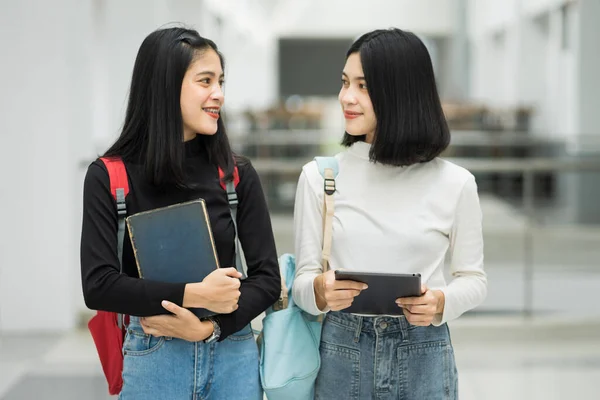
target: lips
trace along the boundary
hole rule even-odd
[[[204,110],[210,117],[214,119],[218,119],[220,115],[220,109],[218,108],[203,108],[203,112]]]
[[[361,113],[360,113],[352,111],[346,111],[348,110],[344,111],[344,117],[347,119],[354,119],[359,117],[363,114]]]

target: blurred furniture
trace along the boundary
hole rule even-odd
[[[453,130],[450,147],[443,153],[442,157],[451,157],[490,160],[525,160],[543,157],[561,157],[565,151],[565,146],[563,142],[547,137],[537,136],[525,131],[476,131]],[[498,196],[509,202],[519,202],[523,192],[523,178],[521,173],[497,173],[491,172],[479,176],[475,173],[479,187],[482,192],[490,193]],[[557,176],[555,171],[540,171],[533,180],[533,195],[536,200],[551,203],[556,199]]]
[[[442,107],[449,126],[451,130],[470,130],[493,131],[528,131],[530,126],[530,120],[534,110],[530,107],[514,107],[500,108],[481,104],[463,103],[458,103],[447,101],[443,101]]]

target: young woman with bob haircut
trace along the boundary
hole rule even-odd
[[[466,170],[438,157],[450,142],[450,135],[438,95],[431,59],[425,46],[415,34],[397,29],[370,31],[355,41],[347,52],[339,98],[346,122],[342,144],[348,149],[336,155],[339,171],[335,183],[332,249],[329,261],[330,270],[324,273],[321,266],[323,190],[323,179],[314,161],[304,166],[298,184],[294,216],[296,240],[297,270],[293,291],[295,301],[301,308],[314,315],[325,313],[320,347],[321,367],[316,383],[315,399],[397,399],[432,400],[457,398],[457,371],[447,323],[480,304],[487,294],[487,281],[483,266],[482,216],[474,176]],[[372,290],[360,282],[334,279],[336,269],[385,273],[422,274],[421,296],[396,299],[397,307],[403,307],[399,315],[363,315],[343,312],[359,296]],[[444,272],[446,256],[451,280],[446,282]]]

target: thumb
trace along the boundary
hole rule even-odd
[[[161,303],[162,306],[168,311],[178,316],[180,307],[173,303],[165,300],[164,299]]]
[[[225,275],[234,278],[240,278],[242,275],[236,268],[230,267],[224,269]]]
[[[324,274],[323,279],[323,283],[325,287],[329,288],[333,288],[333,287],[335,284],[336,279],[335,278],[335,274],[333,270],[330,270],[325,273]]]
[[[425,294],[428,290],[427,286],[424,284],[422,284],[421,287],[421,294]]]

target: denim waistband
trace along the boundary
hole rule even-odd
[[[126,327],[129,332],[132,331],[143,332],[143,329],[141,325],[141,318],[139,317],[133,316],[129,316],[129,321],[127,325],[126,323]],[[171,341],[174,338],[169,336],[164,336],[165,340]]]
[[[349,313],[337,312],[329,312],[326,317],[328,321],[335,324],[348,329],[354,331],[382,334],[391,334],[401,332],[405,332],[414,327],[406,320],[405,316],[363,316]]]

